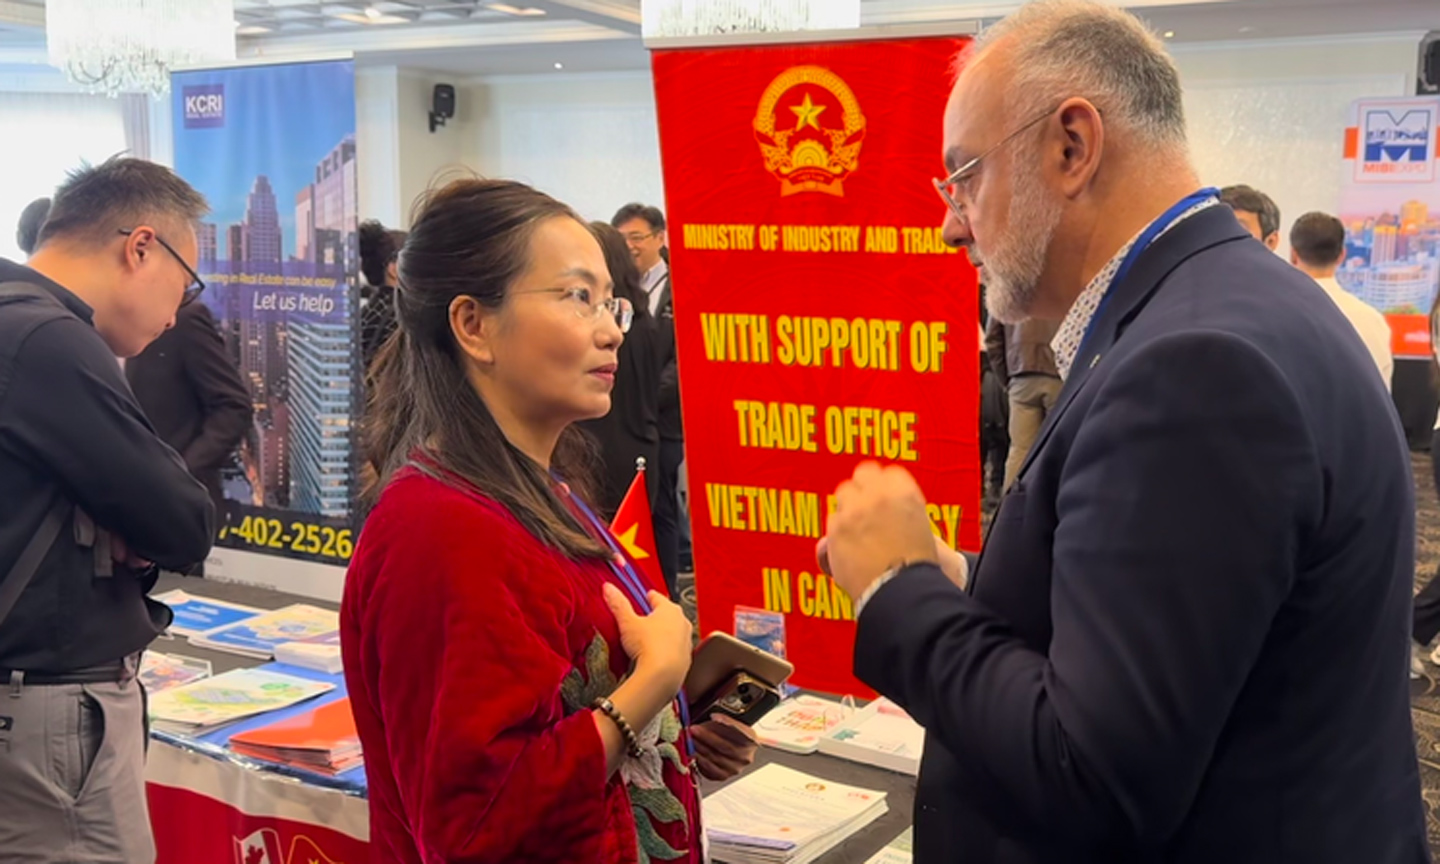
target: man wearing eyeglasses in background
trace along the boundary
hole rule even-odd
[[[1336,305],[1249,235],[1198,177],[1188,154],[1180,75],[1160,40],[1128,12],[1083,0],[1043,0],[1026,5],[982,36],[966,55],[944,116],[944,236],[983,269],[990,311],[1005,322],[1045,317],[1061,321],[1053,346],[1066,385],[997,514],[975,567],[936,544],[918,484],[903,468],[864,464],[837,491],[821,562],[856,602],[855,674],[909,712],[927,730],[915,812],[915,863],[1410,864],[1429,860],[1406,669],[1414,563],[1414,484],[1404,434],[1370,356]]]
[[[155,859],[143,779],[145,736],[143,693],[135,676],[139,653],[171,622],[170,610],[148,598],[158,565],[179,572],[204,559],[211,545],[213,518],[209,497],[176,453],[159,438],[130,391],[115,358],[133,358],[175,322],[178,308],[198,298],[196,222],[208,209],[202,196],[166,168],[145,161],[118,157],[74,172],[57,192],[28,267],[0,260],[0,851],[0,858],[30,862],[149,862]]]
[[[125,365],[125,375],[140,405],[164,442],[178,452],[193,476],[205,486],[215,507],[217,533],[224,520],[224,500],[221,473],[244,438],[253,418],[252,400],[240,372],[228,354],[211,311],[203,301],[181,305],[175,324]],[[195,565],[186,575],[204,576],[203,565]]]
[[[641,286],[648,297],[651,315],[657,323],[660,377],[659,417],[660,453],[658,492],[652,510],[658,557],[672,600],[679,602],[677,585],[680,557],[681,536],[687,529],[682,522],[689,517],[682,509],[679,498],[680,475],[684,458],[684,436],[680,409],[672,293],[668,264],[665,256],[666,220],[659,208],[632,202],[619,209],[610,222],[624,237],[641,273]]]

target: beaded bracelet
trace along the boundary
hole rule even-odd
[[[638,738],[633,728],[609,699],[605,697],[597,697],[592,704],[592,707],[600,711],[613,722],[624,738],[628,754],[633,758],[640,758],[643,752],[639,745]]]

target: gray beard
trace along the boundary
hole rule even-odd
[[[1050,246],[1061,217],[1061,207],[1050,199],[1032,174],[1022,174],[1017,168],[1012,171],[1012,196],[1005,229],[992,254],[982,254],[986,288],[986,305],[991,316],[1006,324],[1017,324],[1031,317],[1038,291],[1038,282],[1044,270]],[[1013,166],[1034,162],[1017,153]],[[1029,237],[1028,241],[1020,236],[1022,232]]]

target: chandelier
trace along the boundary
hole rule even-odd
[[[235,24],[232,0],[46,0],[46,36],[50,64],[64,71],[70,80],[88,91],[115,96],[121,93],[147,92],[158,96],[168,91],[170,70],[177,67],[235,60]]]
[[[642,30],[645,38],[703,36],[734,33],[782,32],[857,28],[860,22],[860,0],[642,0]]]

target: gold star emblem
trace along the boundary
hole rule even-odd
[[[797,123],[795,130],[799,130],[808,125],[817,130],[821,129],[817,119],[820,114],[827,108],[823,105],[815,105],[812,101],[810,96],[807,92],[802,103],[797,106],[790,106],[790,110],[797,115]]]
[[[636,522],[628,530],[620,534],[616,538],[621,545],[633,560],[639,561],[651,557],[648,553],[638,545],[636,538],[639,526]]]

